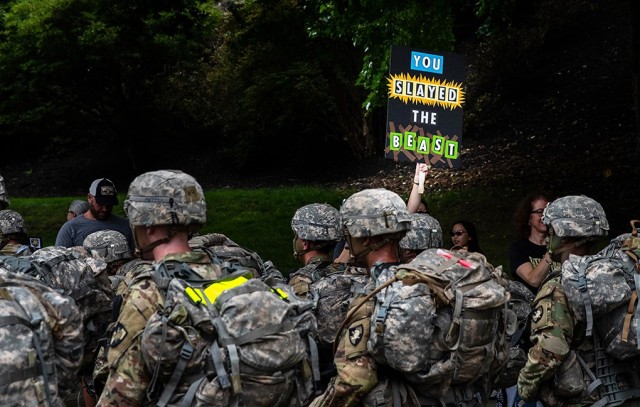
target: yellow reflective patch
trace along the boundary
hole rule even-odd
[[[280,297],[285,300],[288,299],[288,295],[284,290],[277,288],[275,290],[277,294],[279,294]]]
[[[189,297],[194,304],[199,304],[204,300],[204,296],[201,289],[195,289],[191,287],[187,287],[185,290],[185,294]]]
[[[185,293],[195,304],[199,304],[208,300],[210,303],[214,303],[217,298],[225,291],[241,285],[250,279],[244,275],[242,276],[219,280],[212,283],[204,289],[191,287],[185,288]]]

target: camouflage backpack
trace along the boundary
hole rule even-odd
[[[308,297],[312,300],[317,322],[317,340],[319,345],[333,348],[334,341],[338,330],[348,311],[350,299],[356,294],[365,293],[365,285],[367,281],[367,275],[365,270],[357,267],[348,267],[344,264],[332,264],[334,272],[326,274],[312,283]]]
[[[0,256],[0,264],[12,271],[28,275],[37,279],[55,290],[72,298],[78,307],[84,327],[84,335],[85,345],[83,367],[91,368],[98,349],[98,341],[105,336],[107,327],[111,320],[111,312],[113,293],[106,271],[106,264],[76,250],[64,247],[50,246],[41,249],[26,257]]]
[[[200,235],[193,237],[189,240],[189,246],[194,250],[205,251],[214,263],[220,263],[227,262],[234,266],[240,266],[252,269],[256,277],[261,276],[265,267],[264,263],[258,254],[241,246],[223,234],[214,233],[210,233],[205,235]]]
[[[509,315],[512,319],[515,315],[515,320],[509,321],[507,332],[507,339],[510,345],[508,361],[504,369],[496,378],[493,384],[493,389],[503,389],[516,385],[519,371],[525,366],[527,359],[527,353],[530,347],[529,334],[529,320],[531,313],[531,303],[535,300],[535,295],[522,282],[511,280],[507,280],[504,285],[509,294],[508,308],[514,313]]]
[[[82,324],[77,307],[71,299],[31,277],[15,273],[0,267],[0,305],[2,312],[0,319],[0,387],[0,399],[5,406],[15,406],[22,405],[58,407],[64,407],[63,399],[72,389],[76,373],[80,365],[83,352]]]
[[[640,237],[638,237],[637,225],[638,221],[632,221],[633,232],[621,235],[611,240],[609,244],[595,255],[579,257],[571,255],[562,267],[562,285],[576,319],[585,323],[587,336],[591,336],[596,330],[607,353],[617,359],[622,360],[640,356],[640,348],[638,326],[638,289],[640,289],[640,265],[638,261],[640,254]]]
[[[253,276],[253,270],[245,268],[229,268],[227,263],[222,264],[224,278],[213,281],[200,281],[189,272],[188,265],[183,263],[178,274],[168,271],[173,269],[160,262],[153,274],[154,281],[162,288],[162,281],[169,281],[164,298],[164,308],[150,318],[142,334],[142,349],[144,363],[153,375],[149,393],[159,406],[175,405],[192,406],[219,405],[254,406],[289,406],[292,400],[298,400],[299,406],[308,403],[313,393],[313,380],[320,379],[312,376],[312,367],[309,361],[310,344],[305,340],[315,328],[315,319],[311,310],[311,302],[296,297],[288,285],[278,284],[271,286]],[[179,275],[183,278],[170,278]]]
[[[189,240],[190,247],[195,251],[203,251],[207,253],[213,263],[220,263],[227,262],[231,267],[235,267],[239,266],[251,269],[254,275],[263,280],[272,279],[280,283],[286,283],[286,279],[283,275],[274,265],[271,261],[265,261],[255,252],[238,244],[223,234],[215,233],[204,234],[193,237]]]
[[[451,386],[461,386],[474,383],[487,392],[508,360],[509,346],[507,339],[507,325],[516,318],[507,307],[509,295],[505,288],[500,267],[496,271],[481,254],[428,248],[409,263],[390,268],[376,276],[376,303],[371,321],[371,334],[367,345],[373,357],[379,362],[401,372],[417,393],[438,399],[446,396]]]

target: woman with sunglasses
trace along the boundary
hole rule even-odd
[[[547,227],[542,221],[542,215],[548,203],[552,200],[549,194],[541,191],[533,191],[526,195],[519,203],[514,214],[513,221],[519,236],[519,240],[513,241],[509,248],[510,270],[512,279],[523,284],[535,295],[540,284],[549,272],[552,262],[546,248]],[[516,399],[517,385],[498,390],[496,407],[513,407]],[[530,332],[529,321],[521,334],[518,346],[522,348],[526,353],[532,345],[529,340]],[[529,407],[533,406],[542,407],[541,402],[537,401],[524,405]]]
[[[542,221],[543,212],[551,199],[547,193],[536,191],[525,196],[518,206],[514,215],[514,223],[520,238],[509,246],[509,255],[511,276],[515,281],[519,281],[526,285],[536,295],[540,284],[549,272],[552,262],[546,246],[547,228]]]
[[[481,254],[485,254],[480,247],[477,231],[475,226],[471,221],[465,220],[459,220],[454,223],[450,234],[453,246],[452,249],[458,249],[463,248],[470,252],[476,252]]]

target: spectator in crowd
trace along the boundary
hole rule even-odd
[[[476,252],[482,254],[484,254],[480,246],[476,227],[473,222],[466,220],[459,220],[453,223],[452,231],[450,233],[453,249],[458,249],[463,248],[470,252]]]
[[[87,201],[77,200],[73,200],[70,205],[66,215],[67,221],[68,221],[78,216],[83,214],[90,209],[90,205]]]
[[[551,257],[547,249],[547,227],[542,221],[543,211],[551,200],[549,194],[541,191],[533,191],[526,195],[519,203],[513,217],[514,225],[520,238],[512,243],[509,248],[510,271],[512,279],[523,284],[535,295],[541,282],[550,272],[552,265]],[[517,392],[517,385],[508,388],[498,390],[496,407],[513,407]],[[520,336],[519,345],[526,353],[532,345],[529,339],[530,333],[530,327],[528,322]],[[530,403],[542,407],[540,401]]]
[[[133,251],[135,247],[132,231],[126,218],[113,214],[113,207],[118,204],[117,192],[114,183],[106,178],[100,178],[93,181],[90,187],[87,200],[89,204],[89,210],[82,215],[66,222],[59,230],[54,245],[68,247],[81,246],[88,235],[96,231],[108,229],[118,231],[126,236],[129,247]]]
[[[546,276],[551,268],[552,262],[551,257],[547,251],[547,227],[542,221],[542,213],[550,201],[549,195],[542,192],[536,191],[530,193],[521,200],[514,215],[514,222],[520,238],[512,243],[509,248],[510,272],[513,280],[523,282],[535,295],[541,282]]]
[[[416,163],[415,173],[414,174],[412,188],[407,203],[407,209],[409,213],[429,213],[425,196],[419,187],[421,174],[424,174],[425,179],[428,174],[430,169],[430,165],[423,163]]]

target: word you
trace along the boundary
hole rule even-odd
[[[443,73],[444,58],[442,56],[414,51],[411,54],[411,69],[439,74]]]

